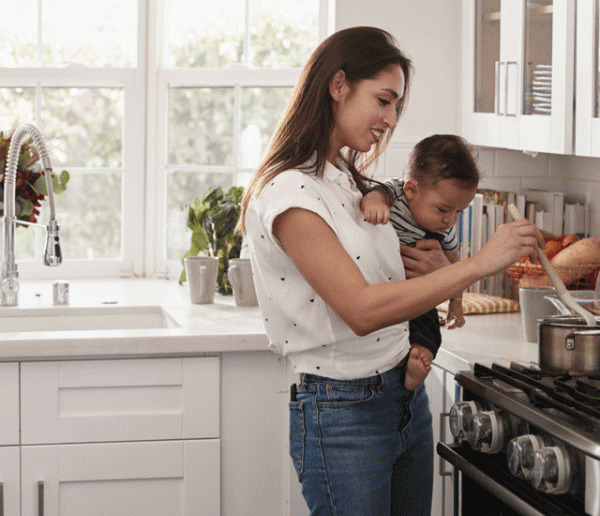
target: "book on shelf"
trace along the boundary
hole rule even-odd
[[[537,189],[527,189],[522,192],[525,196],[527,200],[535,202],[535,215],[534,222],[539,229],[542,229],[556,235],[564,235],[563,225],[564,221],[564,215],[565,193],[556,191],[548,191]]]
[[[502,224],[514,221],[506,209],[509,204],[515,204],[520,213],[539,228],[558,236],[573,233],[589,235],[590,218],[589,205],[565,200],[565,194],[561,192],[532,189],[524,190],[520,193],[500,191],[488,189],[479,189],[468,207],[461,212],[457,226],[459,241],[459,256],[461,260],[472,256],[480,250]],[[510,296],[504,274],[481,279],[470,287],[470,291],[502,296]]]
[[[569,202],[565,202],[564,213],[564,234],[573,234],[573,233],[585,236],[589,235],[589,205],[576,202],[573,203]]]

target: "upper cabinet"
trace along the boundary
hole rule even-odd
[[[575,3],[571,0],[463,0],[463,56],[464,76],[462,106],[462,134],[473,144],[538,152],[570,154],[573,148],[573,117],[575,45]]]
[[[576,89],[577,100],[576,105],[576,124],[575,151],[576,155],[600,157],[600,115],[599,102],[600,98],[599,55],[600,51],[599,36],[599,0],[577,0],[577,58]]]

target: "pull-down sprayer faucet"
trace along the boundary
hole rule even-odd
[[[55,218],[55,209],[51,175],[52,171],[52,164],[41,132],[33,124],[21,124],[13,133],[8,153],[4,186],[4,261],[2,265],[1,280],[1,306],[16,306],[18,302],[19,283],[18,278],[18,270],[15,260],[15,230],[16,224],[45,226],[47,232],[47,237],[44,264],[50,266],[56,266],[62,263],[62,258],[59,240],[59,227]],[[44,172],[47,186],[50,211],[48,226],[16,220],[15,204],[16,190],[15,188],[17,167],[20,149],[28,134],[31,137],[38,152]]]

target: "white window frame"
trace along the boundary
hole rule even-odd
[[[61,239],[61,245],[65,259],[59,267],[45,267],[41,258],[33,260],[16,258],[20,279],[126,277],[144,275],[145,223],[146,201],[144,197],[145,171],[146,99],[145,94],[147,81],[146,77],[147,37],[146,26],[147,0],[138,0],[138,27],[137,64],[136,68],[106,68],[72,67],[59,68],[43,67],[19,68],[3,68],[0,77],[0,87],[38,87],[122,88],[124,93],[123,144],[122,168],[87,169],[63,167],[68,171],[77,172],[88,170],[95,172],[119,172],[122,178],[121,225],[122,255],[114,259],[68,259],[68,241]],[[45,134],[40,120],[41,114],[38,95],[36,95],[35,118],[34,122],[47,140],[53,136]],[[55,171],[63,170],[53,162]],[[40,219],[39,224],[48,222]],[[95,199],[89,199],[91,206]],[[16,239],[20,238],[17,230]]]
[[[88,170],[95,172],[118,172],[122,179],[122,194],[136,190],[136,184],[143,185],[144,166],[139,159],[143,154],[144,145],[143,140],[144,131],[139,128],[139,111],[142,106],[136,100],[137,83],[136,70],[132,68],[124,68],[107,70],[87,68],[22,68],[20,69],[4,69],[0,79],[0,87],[53,88],[57,87],[90,88],[122,88],[124,93],[123,146],[122,167],[113,169],[89,169],[64,167],[72,173]],[[81,259],[68,259],[68,242],[63,239],[61,243],[66,260],[58,267],[44,267],[41,258],[33,260],[23,260],[16,257],[21,278],[34,278],[127,276],[142,273],[143,261],[140,251],[143,247],[143,234],[138,229],[143,226],[143,196],[134,195],[127,203],[122,202],[121,224],[122,238],[122,256],[114,259],[85,260]],[[36,102],[34,123],[44,132],[40,120],[41,112],[39,103]],[[59,172],[62,168],[53,163],[55,171]],[[94,204],[94,199],[89,199],[90,206]],[[46,139],[50,139],[52,135],[44,134]],[[46,220],[37,221],[46,225]],[[15,237],[19,238],[18,230]]]
[[[168,121],[168,101],[170,89],[180,87],[200,88],[207,87],[228,87],[234,90],[234,103],[238,115],[242,89],[249,87],[294,87],[300,75],[302,69],[253,69],[240,64],[226,69],[179,69],[165,68],[166,52],[162,35],[165,34],[164,21],[165,17],[159,15],[165,8],[163,0],[148,0],[149,14],[149,33],[158,35],[155,41],[149,43],[149,55],[153,57],[149,60],[148,77],[156,77],[156,81],[150,80],[148,84],[148,111],[149,112],[147,142],[155,142],[155,146],[148,146],[149,151],[147,157],[147,178],[148,220],[151,225],[147,230],[148,238],[145,268],[148,276],[179,278],[182,270],[181,260],[167,260],[166,224],[167,220],[167,180],[169,171],[174,169],[181,170],[187,167],[168,165],[167,135]],[[319,11],[319,43],[334,31],[335,15],[335,0],[320,0]],[[229,170],[236,167],[240,173],[245,171],[238,167],[239,159],[238,137],[241,124],[237,114],[234,120],[234,137],[233,166],[223,167]],[[219,167],[190,167],[189,170],[208,170],[218,173]],[[236,181],[234,174],[234,182],[242,187],[241,180]],[[195,197],[195,192],[190,192],[190,201]]]
[[[251,69],[241,66],[228,69],[165,69],[164,20],[164,0],[138,0],[138,35],[137,66],[133,68],[99,68],[77,67],[53,68],[40,67],[24,68],[3,68],[0,77],[0,87],[56,87],[123,88],[125,109],[123,124],[123,168],[90,170],[104,172],[118,171],[122,178],[122,256],[115,259],[74,260],[67,259],[58,267],[45,267],[40,259],[31,260],[16,258],[21,279],[125,277],[136,276],[179,278],[181,271],[181,261],[166,259],[167,175],[169,168],[167,161],[168,96],[170,87],[232,87],[235,91],[235,103],[239,106],[241,92],[244,87],[293,87],[300,76],[301,69],[274,70],[270,69]],[[334,31],[335,19],[335,0],[319,0],[319,43]],[[36,124],[43,130],[40,123],[40,106],[36,105]],[[62,239],[63,255],[68,258],[68,243]],[[68,171],[81,172],[88,169],[63,167]],[[235,131],[239,130],[240,122],[236,117]],[[235,163],[239,152],[237,147],[234,151]],[[43,135],[49,139],[53,135]]]

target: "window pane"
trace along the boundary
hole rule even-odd
[[[166,25],[167,33],[165,40],[167,45],[169,67],[197,67],[220,68],[235,62],[240,62],[243,49],[245,10],[245,0],[166,0],[167,21]]]
[[[136,62],[137,16],[137,0],[79,0],[75,3],[71,0],[42,0],[42,34],[44,49],[44,66],[59,66],[69,62],[81,63],[91,67],[132,67]]]
[[[319,0],[254,0],[251,5],[251,24],[250,61],[253,66],[265,68],[284,68],[303,67],[312,51],[316,47],[318,40],[318,22]]]
[[[17,262],[24,259],[34,259],[35,255],[36,232],[37,228],[30,226],[17,225],[15,232],[15,258]]]
[[[246,28],[246,0],[167,0],[167,33],[166,38],[168,49],[167,67],[198,67],[221,68],[237,62],[246,62],[256,67],[271,68],[303,67],[318,41],[318,24],[319,0],[250,0],[250,26]],[[248,59],[244,59],[244,38],[247,30],[249,36],[250,46]],[[201,12],[203,16],[190,16],[190,12]]]
[[[11,134],[20,124],[34,122],[35,102],[35,90],[32,88],[0,88],[0,130],[7,136]]]
[[[121,257],[122,185],[120,174],[108,173],[88,173],[82,174],[72,173],[65,191],[55,197],[57,223],[60,227],[60,235],[62,252],[65,259],[113,259]],[[38,221],[43,222],[48,220],[47,202]]]
[[[261,156],[271,136],[288,100],[291,93],[291,88],[244,88],[242,92],[242,129],[240,145],[240,168],[253,169],[257,167]]]
[[[124,93],[122,89],[98,88],[51,88],[43,90],[43,108],[42,112],[43,132],[51,152],[54,166],[89,167],[108,167],[117,168],[122,166],[122,141],[124,109]]]
[[[32,67],[38,64],[37,38],[38,26],[37,22],[38,16],[38,0],[20,0],[18,5],[11,2],[2,2],[2,29],[0,33],[0,67]]]
[[[221,186],[226,192],[233,184],[233,176],[228,174],[192,172],[178,172],[169,173],[168,179],[167,194],[168,203],[167,208],[167,260],[181,260],[183,256],[189,249],[191,245],[191,231],[187,227],[188,206],[195,197],[203,198],[213,187]]]
[[[233,164],[233,129],[234,107],[234,91],[230,88],[183,88],[170,90],[169,99],[169,134],[168,138],[169,164],[188,165],[211,165],[220,166]]]

